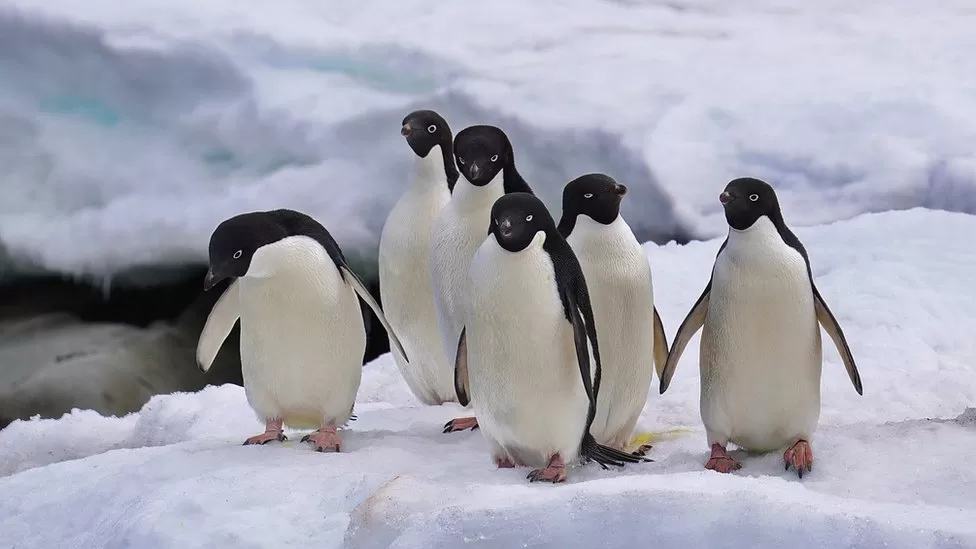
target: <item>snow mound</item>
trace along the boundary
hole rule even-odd
[[[121,7],[113,0],[87,2],[10,0],[0,12],[0,138],[0,273],[6,275],[43,270],[96,279],[150,282],[204,258],[210,231],[221,219],[244,210],[298,207],[322,220],[352,256],[371,261],[385,216],[404,187],[410,154],[397,133],[403,114],[420,107],[442,110],[456,129],[475,122],[499,124],[511,134],[522,170],[543,199],[556,210],[563,184],[584,172],[605,171],[626,183],[633,193],[623,210],[643,239],[661,242],[718,236],[716,190],[734,176],[753,175],[773,181],[799,226],[846,219],[861,213],[921,207],[976,213],[976,93],[963,75],[976,72],[974,50],[976,17],[967,0],[947,0],[923,9],[907,0],[850,3],[833,0],[789,6],[777,0],[753,0],[733,5],[715,0],[638,1],[545,0],[529,3],[507,0],[476,6],[366,0],[330,2],[328,9],[311,0],[290,0],[244,8],[230,1],[143,0]]]
[[[442,423],[462,412],[456,404],[425,408],[412,397],[388,354],[366,365],[356,408],[357,418],[344,433],[343,454],[316,454],[291,431],[286,443],[244,448],[241,441],[261,428],[238,386],[209,387],[197,393],[156,396],[138,413],[117,419],[77,410],[57,420],[16,421],[0,434],[0,526],[5,541],[20,549],[58,546],[86,548],[320,547],[424,549],[467,547],[585,547],[630,548],[649,541],[659,548],[703,547],[964,548],[976,546],[976,473],[966,459],[976,445],[976,348],[974,342],[976,299],[969,280],[976,267],[976,251],[968,240],[976,231],[976,216],[920,210],[862,215],[851,220],[796,231],[809,250],[819,288],[846,331],[864,381],[865,395],[858,398],[833,347],[825,345],[823,413],[814,446],[817,465],[801,480],[783,468],[781,455],[739,456],[745,467],[731,476],[703,470],[707,453],[697,407],[697,343],[692,342],[667,394],[659,396],[654,385],[637,431],[654,433],[651,463],[604,471],[594,465],[573,469],[565,486],[529,484],[525,469],[497,470],[491,462],[479,432],[441,434]],[[658,304],[670,338],[703,286],[721,239],[682,246],[648,244]]]

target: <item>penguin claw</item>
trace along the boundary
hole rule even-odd
[[[812,450],[808,442],[803,439],[799,439],[788,449],[784,452],[785,470],[788,471],[792,465],[796,471],[799,478],[803,478],[804,471],[808,472],[812,472],[813,458]]]
[[[264,445],[273,441],[283,442],[287,440],[287,438],[282,431],[275,432],[273,431],[269,431],[264,433],[250,437],[244,441],[242,445]]]
[[[637,449],[632,452],[631,451],[632,455],[642,457],[646,456],[649,450],[652,449],[652,445],[644,444],[638,447]]]
[[[530,472],[526,478],[531,482],[539,482],[541,481],[554,483],[560,483],[565,481],[567,477],[566,468],[559,454],[555,454],[550,459],[548,465],[545,469],[536,469]]]
[[[340,452],[342,443],[341,439],[337,433],[335,427],[325,427],[302,437],[301,442],[311,442],[314,446],[314,450],[318,452]]]
[[[470,417],[462,417],[453,419],[445,423],[442,433],[458,432],[469,429],[473,431],[478,429],[479,427],[478,421],[476,417],[468,416]]]
[[[726,449],[717,443],[712,445],[711,453],[710,457],[705,466],[706,470],[713,470],[720,473],[730,473],[741,468],[741,463],[737,461],[727,454]]]

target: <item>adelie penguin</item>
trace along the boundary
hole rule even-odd
[[[410,390],[424,404],[433,405],[456,401],[453,379],[453,357],[448,358],[441,343],[434,302],[430,264],[430,247],[431,233],[440,210],[447,204],[458,178],[453,155],[452,133],[448,124],[436,111],[419,110],[410,113],[402,121],[401,134],[414,154],[413,166],[409,186],[389,214],[380,237],[378,263],[381,302],[387,318],[412,360],[409,364],[398,353],[393,353],[394,359]]]
[[[786,225],[774,189],[765,182],[754,178],[733,179],[719,196],[729,227],[728,236],[719,249],[708,284],[676,332],[659,390],[666,391],[684,348],[698,329],[702,329],[700,348],[700,410],[711,452],[705,468],[722,472],[737,470],[741,465],[726,452],[729,441],[750,452],[763,453],[784,449],[785,469],[794,468],[800,477],[813,468],[812,438],[819,419],[821,403],[822,344],[820,326],[824,328],[838,350],[858,395],[863,393],[861,379],[843,332],[815,285],[806,249]]]
[[[605,174],[587,174],[573,180],[565,186],[563,194],[563,210],[558,229],[570,245],[579,260],[591,296],[597,333],[601,342],[602,374],[596,415],[590,430],[597,442],[621,450],[625,449],[645,404],[656,367],[659,377],[667,359],[668,347],[662,321],[655,307],[651,271],[646,253],[620,213],[620,205],[628,189]],[[635,450],[642,455],[651,448],[643,444]]]
[[[536,467],[527,477],[532,481],[563,482],[567,477],[566,467],[581,458],[598,462],[603,467],[650,460],[596,443],[589,430],[596,413],[601,375],[601,355],[586,280],[574,252],[558,231],[552,217],[539,199],[528,193],[510,193],[497,200],[491,210],[489,236],[476,251],[470,264],[469,307],[465,307],[455,360],[457,391],[463,405],[471,401],[492,457],[499,468],[522,466]]]
[[[435,222],[432,234],[430,260],[435,304],[442,346],[448,359],[453,359],[458,337],[461,331],[463,308],[468,297],[466,286],[468,267],[475,251],[485,240],[490,211],[494,202],[504,194],[514,192],[533,192],[516,169],[513,148],[506,134],[498,127],[487,125],[476,125],[462,129],[454,139],[453,154],[461,176],[454,187],[450,201],[441,210]],[[478,422],[475,417],[463,417],[449,421],[444,428],[444,433],[477,428]]]
[[[248,438],[244,445],[286,440],[282,427],[317,429],[301,439],[312,443],[317,451],[340,451],[342,441],[336,430],[350,419],[360,382],[367,334],[357,295],[372,309],[387,331],[393,348],[407,356],[376,301],[346,263],[343,253],[329,232],[310,216],[291,209],[244,213],[221,222],[211,236],[209,247],[209,268],[204,285],[207,290],[225,278],[235,278],[213,308],[201,333],[196,358],[203,372],[210,367],[223,342],[239,318],[241,323],[240,350],[245,396],[260,421],[265,424],[265,432]]]

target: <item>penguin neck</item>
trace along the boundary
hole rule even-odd
[[[619,213],[616,218],[609,224],[604,224],[596,221],[586,214],[578,214],[575,219],[575,226],[572,230],[571,235],[574,239],[589,240],[614,240],[624,237],[635,238],[629,225]]]
[[[453,158],[448,158],[447,154],[440,145],[434,145],[425,157],[416,156],[413,168],[412,187],[415,191],[424,192],[445,187],[451,192],[458,178],[458,172],[453,163]]]
[[[462,177],[460,184],[455,187],[452,197],[452,203],[458,208],[462,210],[485,209],[490,209],[496,200],[505,194],[505,184],[504,171],[500,171],[490,182],[482,186],[478,186],[470,183],[467,179]]]
[[[735,249],[775,246],[783,244],[780,234],[772,220],[767,216],[763,215],[758,218],[750,227],[740,230],[730,227],[726,246],[734,251]]]

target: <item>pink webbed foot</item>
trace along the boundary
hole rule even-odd
[[[801,480],[805,471],[809,472],[812,471],[813,459],[812,449],[807,441],[803,439],[800,439],[784,452],[785,469],[787,472],[792,464]]]
[[[498,468],[515,468],[516,464],[510,458],[506,457],[502,457],[500,458],[496,457],[495,462]]]
[[[545,469],[535,469],[526,476],[532,482],[544,481],[555,483],[560,483],[565,481],[567,477],[565,465],[559,454],[555,454],[550,459],[548,465]]]
[[[328,426],[308,434],[301,439],[301,442],[309,442],[313,443],[315,451],[322,452],[340,452],[342,441],[336,430],[336,426]]]
[[[722,473],[729,473],[742,467],[741,464],[728,455],[725,448],[721,445],[717,443],[712,445],[710,457],[705,466],[706,469],[716,471]]]
[[[473,416],[464,417],[456,418],[447,422],[444,427],[443,433],[455,432],[469,429],[474,430],[478,429],[479,427],[477,418]]]
[[[247,438],[243,444],[244,445],[262,445],[272,441],[277,441],[282,442],[288,439],[283,433],[282,422],[279,418],[276,420],[266,420],[266,429],[264,433]]]

